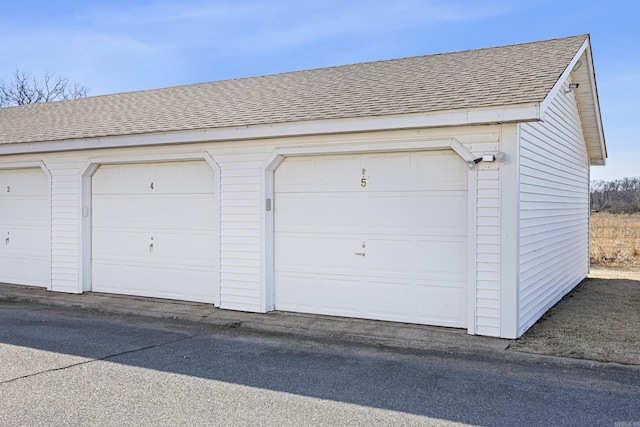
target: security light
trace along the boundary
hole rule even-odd
[[[569,93],[575,89],[577,89],[579,87],[579,83],[573,83],[569,84],[569,89],[564,91],[565,94]]]

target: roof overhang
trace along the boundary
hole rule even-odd
[[[317,135],[370,132],[426,128],[523,122],[540,120],[540,106],[536,103],[498,107],[441,111],[424,114],[403,115],[312,121],[238,127],[219,128],[173,132],[126,135],[50,141],[26,142],[0,145],[0,155],[52,152],[107,148],[229,141]]]
[[[543,119],[552,101],[563,88],[564,84],[568,81],[579,84],[579,90],[574,91],[580,116],[588,154],[591,165],[606,165],[607,152],[597,90],[592,54],[589,37],[587,37],[583,44],[540,106],[541,119]]]

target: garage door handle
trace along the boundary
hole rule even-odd
[[[365,255],[365,253],[363,252],[359,252],[357,253],[354,254],[360,256],[364,257]]]

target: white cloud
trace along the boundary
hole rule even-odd
[[[198,1],[175,2],[151,0],[144,2],[83,2],[76,7],[66,20],[47,19],[40,22],[19,22],[7,16],[0,17],[0,76],[6,75],[17,67],[40,71],[48,70],[67,75],[94,88],[93,94],[111,91],[130,90],[191,82],[185,75],[193,76],[195,69],[205,69],[198,78],[207,80],[237,76],[224,73],[228,66],[237,74],[239,65],[255,59],[250,70],[245,69],[239,74],[254,75],[266,72],[306,68],[313,66],[358,61],[362,58],[378,58],[386,43],[392,48],[398,32],[435,25],[477,21],[508,13],[515,7],[504,1],[394,0],[301,2],[288,0]],[[327,55],[327,61],[314,60],[309,53],[320,47],[316,56]],[[311,62],[290,64],[293,59],[303,55]],[[265,57],[279,62],[280,69],[265,63]]]

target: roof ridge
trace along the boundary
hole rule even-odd
[[[106,97],[130,95],[158,91],[166,91],[190,87],[205,86],[217,83],[226,82],[239,82],[248,80],[290,75],[292,74],[336,69],[356,66],[371,65],[428,57],[433,57],[467,53],[472,52],[480,52],[490,50],[499,49],[564,40],[582,37],[586,39],[590,35],[587,33],[578,35],[533,41],[469,49],[409,56],[343,64],[335,65],[324,67],[319,67],[258,75],[234,78],[182,84],[171,86],[110,93],[75,99],[61,100],[48,103],[49,104],[72,102],[84,99],[93,99]],[[24,107],[24,106],[3,107],[5,108]]]
[[[468,50],[404,57],[263,75],[93,96],[85,98],[4,108],[0,108],[0,144],[89,138],[202,129],[210,129],[308,121],[421,114],[446,111],[539,103],[544,99],[589,35],[578,35],[569,37]]]

